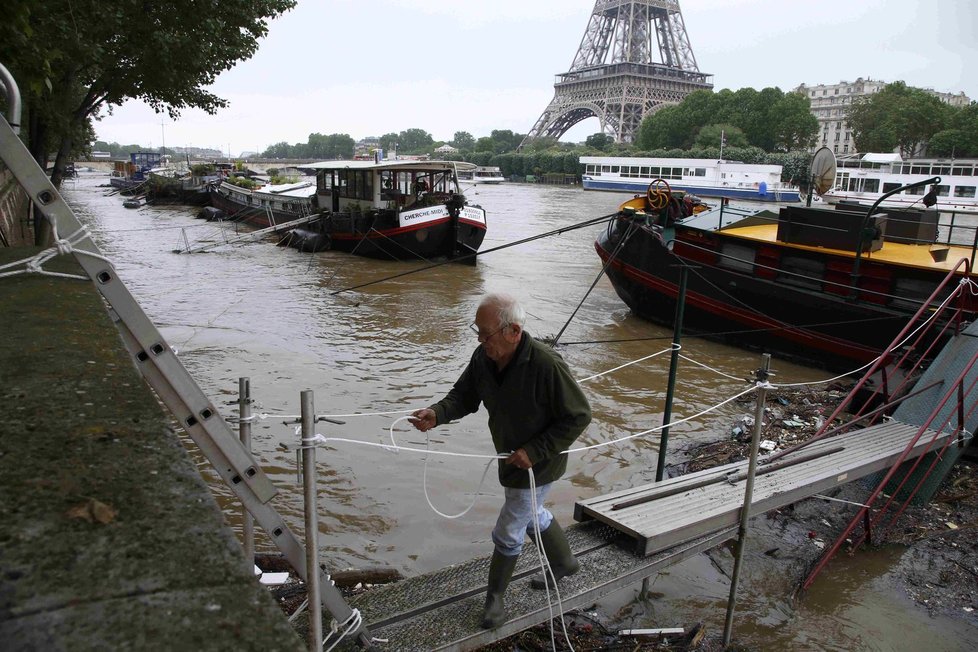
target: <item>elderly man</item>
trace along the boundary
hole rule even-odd
[[[505,500],[492,533],[494,548],[490,566],[482,627],[495,629],[505,621],[504,593],[510,581],[527,533],[533,536],[534,518],[539,526],[541,541],[557,580],[580,569],[563,532],[543,503],[552,485],[566,470],[567,456],[563,454],[589,424],[591,416],[589,403],[559,354],[524,331],[525,312],[514,298],[503,294],[489,294],[480,302],[472,328],[480,343],[462,374],[446,397],[430,407],[414,412],[412,422],[418,430],[424,431],[477,411],[481,402],[489,412],[489,427],[496,452],[509,456],[499,462],[498,476],[505,493]],[[529,471],[531,467],[535,478],[537,512],[533,513]],[[533,587],[542,589],[549,578],[533,578]]]

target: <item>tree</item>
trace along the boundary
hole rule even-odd
[[[695,146],[704,148],[713,147],[719,148],[722,138],[724,148],[731,147],[744,147],[749,144],[746,137],[741,129],[730,124],[711,124],[700,129],[696,136],[694,144]]]
[[[434,142],[433,137],[427,132],[422,129],[416,128],[412,128],[398,133],[398,149],[407,153],[418,154],[428,151]]]
[[[475,138],[469,133],[464,131],[455,132],[453,139],[450,144],[458,149],[462,151],[469,151],[473,149],[475,144]]]
[[[607,152],[614,144],[614,138],[606,133],[599,132],[588,136],[585,141],[585,145],[603,152]]]
[[[488,137],[480,137],[476,142],[474,148],[475,152],[490,152],[494,151],[495,144],[492,138]]]
[[[166,111],[174,120],[184,108],[198,108],[213,114],[228,102],[205,90],[224,71],[257,52],[258,40],[268,32],[268,20],[294,7],[296,0],[251,0],[245,3],[209,3],[204,13],[197,0],[172,0],[167,3],[119,0],[108,5],[100,2],[72,0],[48,0],[42,2],[18,2],[0,24],[0,61],[4,61],[20,85],[27,116],[27,142],[33,156],[46,168],[49,151],[57,151],[52,182],[59,187],[67,164],[78,140],[103,109],[123,104],[127,99],[140,99],[159,112]]]
[[[928,153],[936,156],[977,158],[978,154],[978,103],[973,103],[966,107],[950,108],[947,123],[947,128],[934,134],[930,139],[927,146]]]
[[[768,113],[771,128],[770,132],[773,137],[773,146],[766,151],[781,151],[806,150],[813,145],[818,133],[818,121],[811,112],[810,100],[805,96],[798,93],[787,93],[774,104]]]
[[[944,130],[950,111],[938,98],[923,90],[908,87],[903,81],[889,84],[876,94],[858,98],[854,100],[847,114],[847,120],[852,129],[855,143],[859,151],[870,152],[888,152],[898,147],[902,157],[907,158],[914,156],[931,137]]]

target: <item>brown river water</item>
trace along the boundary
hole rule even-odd
[[[171,252],[184,244],[222,237],[214,224],[194,219],[197,208],[181,206],[122,207],[122,197],[110,194],[107,176],[84,172],[61,190],[100,248],[199,384],[226,416],[235,416],[238,378],[249,376],[258,411],[271,415],[298,415],[301,391],[311,388],[319,415],[405,411],[429,405],[449,390],[478,342],[468,328],[481,295],[491,291],[509,292],[522,300],[530,316],[525,329],[537,336],[554,336],[570,318],[602,268],[592,245],[600,226],[576,230],[487,254],[474,267],[452,264],[337,294],[332,292],[420,267],[419,263],[380,262],[334,252],[308,254],[274,246],[270,240],[219,248],[209,254],[179,255]],[[480,486],[486,459],[431,456],[426,489],[437,510],[453,515],[476,502],[464,517],[446,520],[426,503],[424,455],[342,443],[319,449],[321,554],[332,569],[387,564],[410,576],[490,553],[489,534],[502,498],[493,468]],[[886,581],[887,571],[900,561],[898,551],[868,551],[831,566],[802,601],[788,597],[798,580],[752,556],[746,560],[734,638],[757,649],[868,650],[960,650],[978,648],[978,631],[954,620],[929,617]],[[595,609],[624,627],[673,627],[703,621],[714,634],[722,630],[729,583],[702,554],[663,572],[653,582],[654,599],[639,599],[637,585],[604,599]],[[632,316],[605,279],[601,277],[561,337],[561,353],[580,379],[669,348],[672,332]],[[611,213],[627,195],[583,191],[577,187],[506,184],[466,189],[469,200],[487,209],[489,224],[484,250]],[[668,352],[583,384],[595,415],[580,444],[596,444],[660,426],[668,377]],[[567,473],[550,495],[551,508],[563,524],[572,522],[574,501],[654,481],[659,439],[655,434],[573,455]],[[759,353],[687,337],[682,353],[712,369],[680,361],[673,417],[692,416],[748,388],[745,381],[760,364]],[[303,532],[302,489],[296,485],[295,429],[270,415],[255,425],[252,450],[281,493],[273,502],[295,533]],[[723,438],[751,406],[735,402],[671,428],[667,464],[682,463],[684,447]],[[431,432],[431,449],[483,455],[493,454],[484,412]],[[321,435],[385,443],[396,414],[341,418],[344,424],[319,423]],[[240,531],[240,517],[231,494],[201,455],[194,455],[234,529]],[[829,373],[773,359],[779,385],[824,379]],[[399,444],[424,448],[426,438],[401,422],[395,432]],[[258,548],[271,549],[258,533]]]

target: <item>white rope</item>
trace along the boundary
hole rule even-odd
[[[553,603],[551,599],[548,577],[553,579],[554,590],[557,600],[558,614],[565,639],[571,652],[574,652],[563,616],[564,612],[557,582],[548,558],[543,548],[541,534],[537,516],[539,507],[537,502],[535,474],[532,467],[527,469],[530,484],[531,506],[537,552],[543,576],[543,580],[549,611],[549,627],[553,651],[557,649],[553,622],[554,618]],[[557,526],[556,522],[552,522],[550,527]]]
[[[619,370],[631,365],[656,357],[670,351],[682,349],[680,345],[673,344],[671,347],[643,357],[626,363],[612,369],[602,372],[593,375],[576,381],[582,383],[605,375]]]
[[[28,258],[1,265],[0,270],[17,267],[23,264],[24,268],[15,271],[0,273],[0,278],[9,277],[24,274],[33,274],[87,281],[91,279],[87,276],[43,270],[43,264],[60,255],[76,254],[88,256],[106,262],[111,266],[111,261],[104,256],[82,249],[76,249],[74,246],[90,236],[85,227],[81,227],[71,235],[62,239],[57,237],[56,227],[52,225],[55,239],[54,245]]]
[[[362,615],[358,609],[352,608],[351,613],[343,623],[339,623],[333,618],[330,626],[330,634],[325,637],[323,641],[323,646],[327,652],[331,652],[342,640],[352,632],[359,630],[362,623]],[[332,644],[328,649],[324,647],[343,625],[347,625],[346,628]]]
[[[685,355],[680,354],[679,357],[691,363],[725,378],[742,382],[743,378],[731,375],[709,366]]]

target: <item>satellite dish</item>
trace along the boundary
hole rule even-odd
[[[810,178],[812,190],[821,196],[835,185],[837,165],[835,156],[832,150],[823,146],[814,154],[810,168]]]

